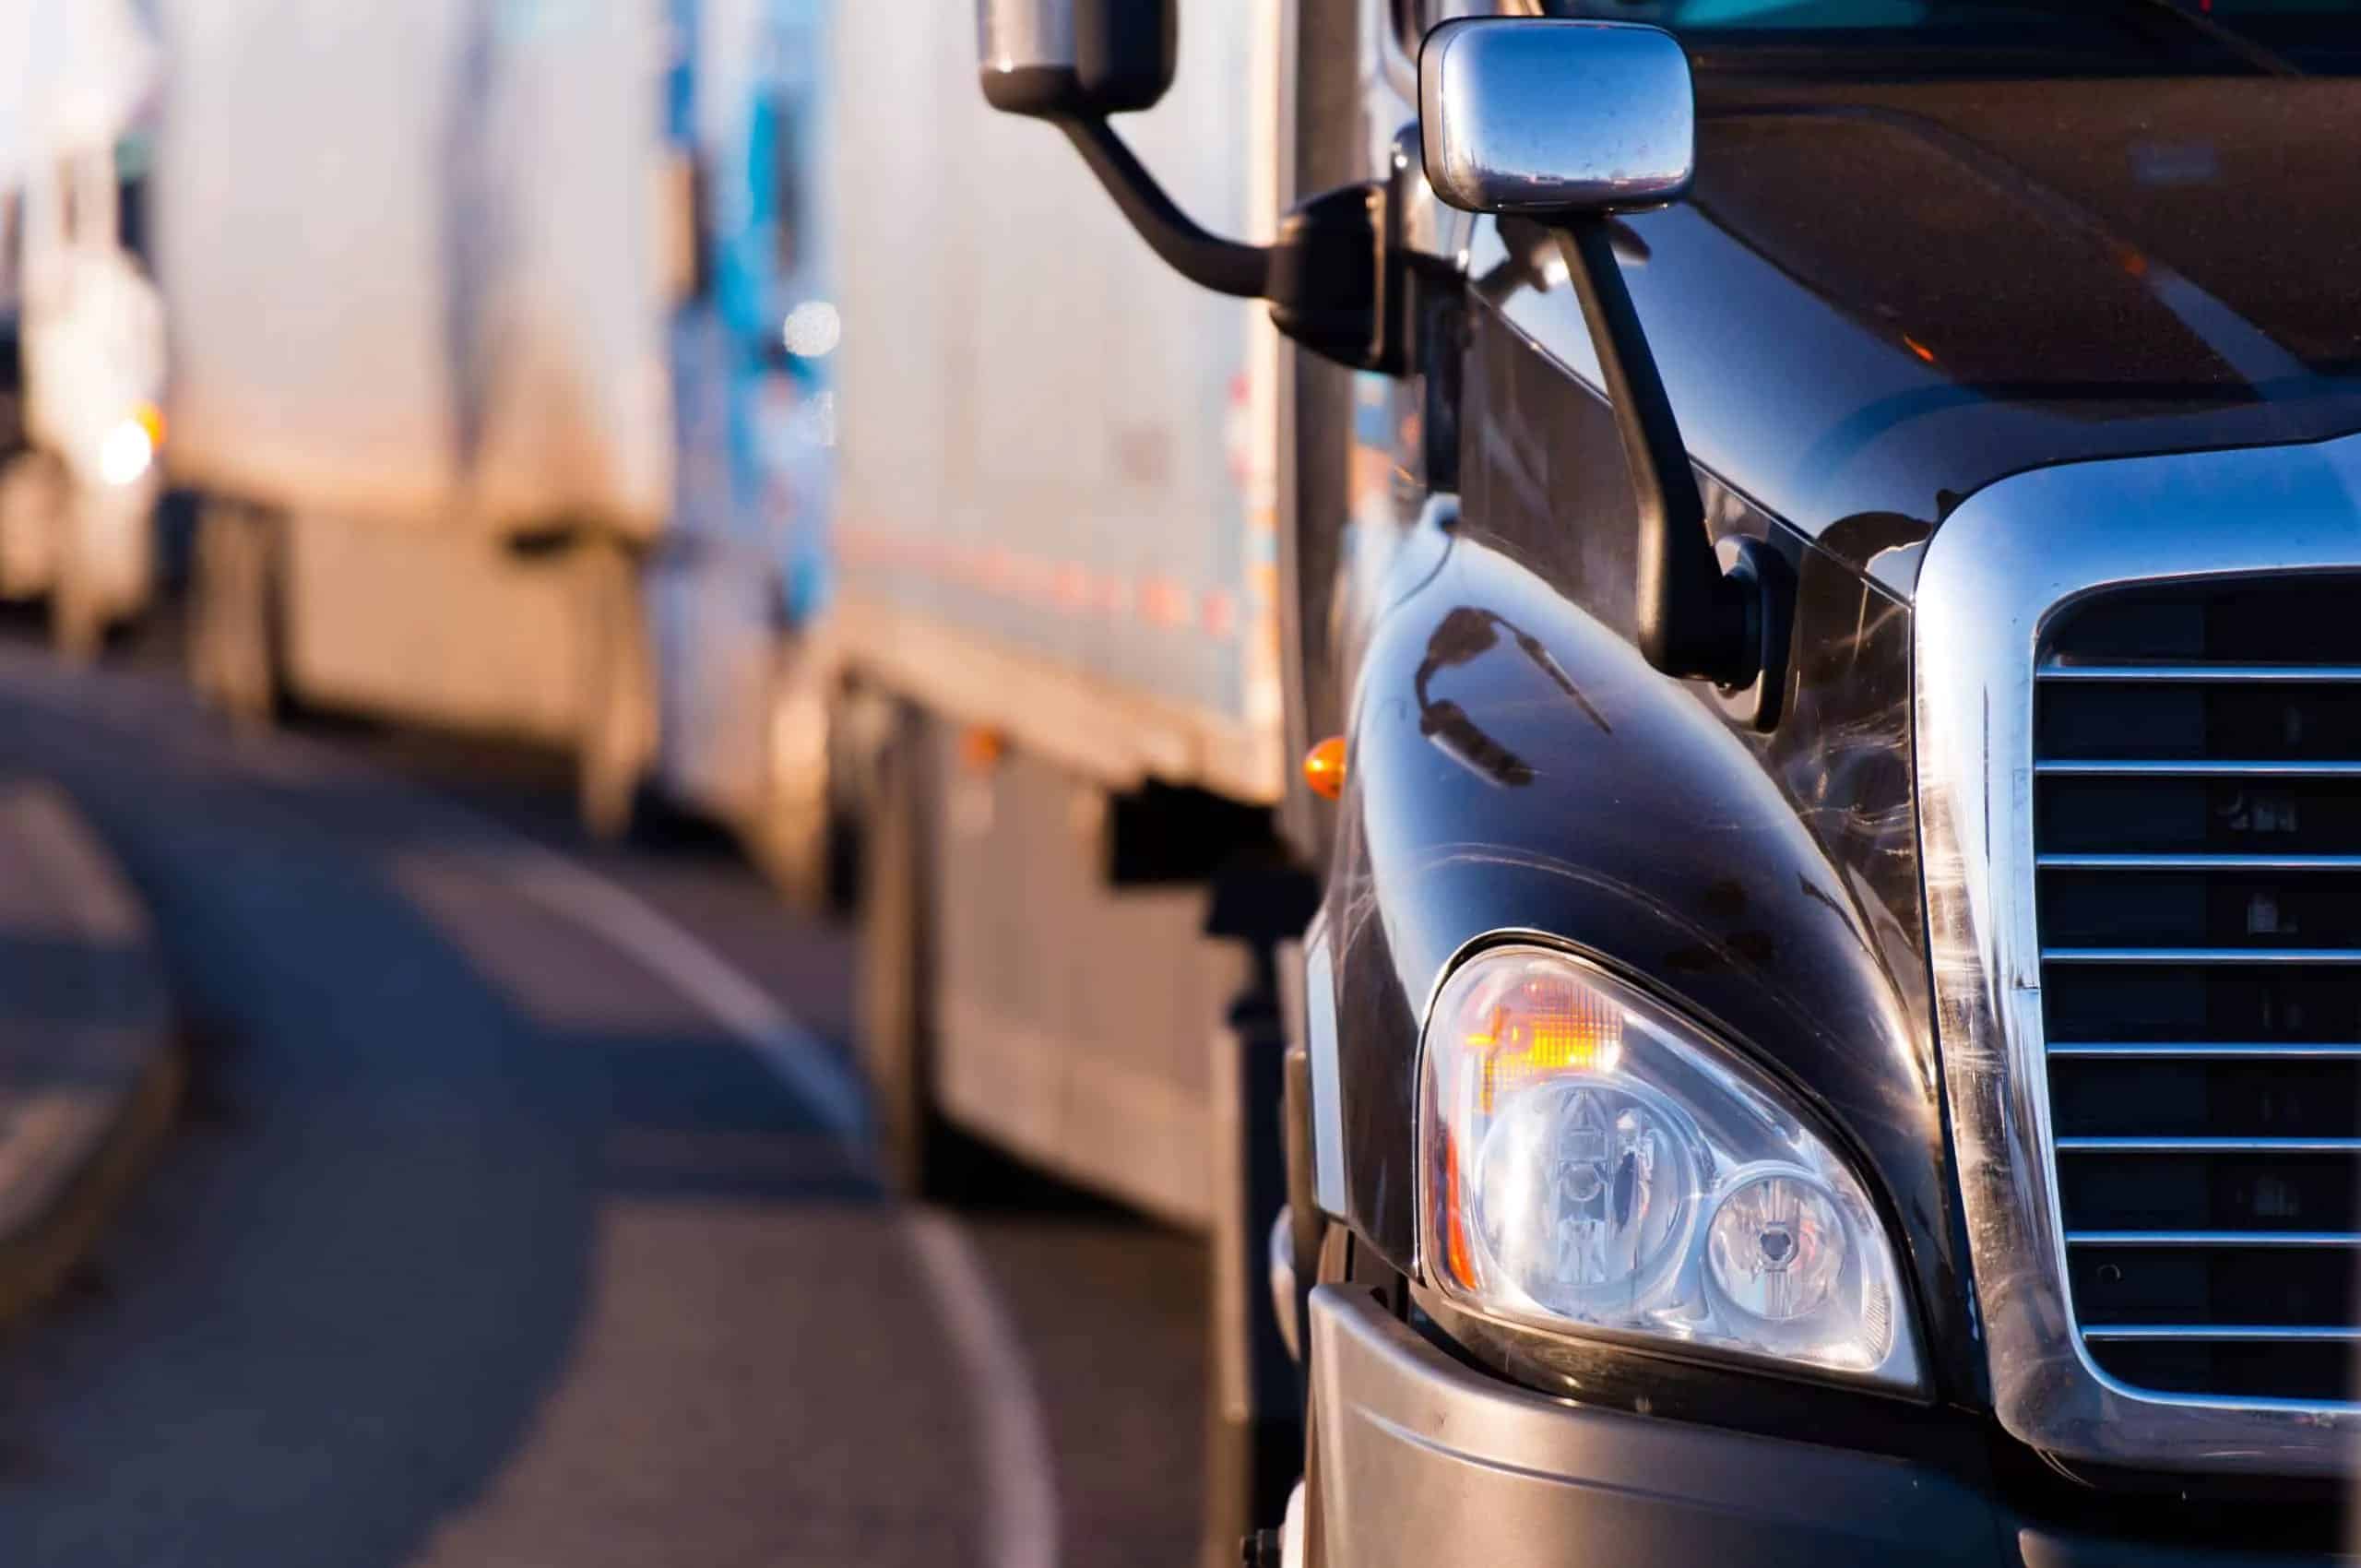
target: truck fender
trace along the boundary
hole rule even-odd
[[[1923,920],[1900,921],[1855,863],[1864,855],[1913,855],[1905,714],[1872,725],[1838,720],[1812,701],[1810,667],[1776,742],[1731,721],[1703,685],[1669,680],[1500,540],[1463,532],[1440,563],[1371,625],[1354,700],[1350,760],[1316,945],[1326,984],[1309,986],[1307,1037],[1337,1059],[1311,1064],[1323,1202],[1398,1268],[1415,1272],[1418,1040],[1431,997],[1454,963],[1491,940],[1538,937],[1584,953],[1660,995],[1793,1087],[1881,1195],[1925,1291],[1959,1297],[1939,1086],[1923,1005]]]

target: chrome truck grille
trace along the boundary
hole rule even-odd
[[[2035,671],[2033,805],[2040,974],[2052,1138],[2070,1312],[2090,1360],[2124,1385],[2164,1393],[2333,1403],[2353,1397],[2356,1269],[2361,1267],[2361,579],[2330,576],[2122,589],[2082,602],[2055,621]]]
[[[1919,827],[1939,1066],[1994,1409],[2014,1438],[2063,1460],[2151,1468],[2339,1477],[2361,1441],[2361,1398],[2349,1378],[2361,1210],[2361,436],[2331,442],[2059,465],[1996,481],[1952,510],[1918,558],[1912,599]]]

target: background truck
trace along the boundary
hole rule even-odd
[[[840,99],[829,159],[844,336],[836,370],[839,490],[834,533],[838,587],[823,632],[836,668],[856,698],[843,729],[885,752],[864,804],[875,964],[924,963],[923,1061],[878,1060],[879,1073],[919,1106],[1100,1190],[1188,1225],[1209,1220],[1210,1039],[1245,975],[1239,957],[1202,935],[1205,884],[1230,851],[1265,837],[1284,773],[1270,436],[1271,337],[1248,310],[1172,279],[1097,196],[1062,146],[991,113],[973,88],[973,18],[849,6],[836,20],[836,77],[913,84],[909,93]],[[1220,87],[1268,69],[1269,7],[1203,7],[1185,42],[1203,84],[1142,125],[1192,200],[1240,226],[1268,207],[1272,132]],[[884,1030],[876,1050],[917,1049]]]
[[[1276,338],[1260,311],[1201,293],[1160,266],[1053,137],[991,113],[974,86],[974,18],[954,6],[846,6],[835,18],[834,81],[896,86],[837,97],[825,162],[843,339],[834,362],[838,461],[833,599],[815,638],[834,676],[834,777],[860,837],[867,1057],[884,1139],[903,1181],[916,1190],[957,1190],[968,1136],[1216,1240],[1216,1409],[1232,1433],[1272,1409],[1252,1391],[1256,1344],[1275,1359],[1259,1296],[1255,1215],[1275,1207],[1275,1028],[1265,890],[1291,761],[1282,693],[1283,564],[1276,516]],[[1279,6],[1194,6],[1180,46],[1195,69],[1137,134],[1188,202],[1232,230],[1252,230],[1276,209]],[[1241,1484],[1239,1467],[1216,1459],[1216,1492]]]
[[[697,263],[692,294],[670,321],[675,501],[665,547],[652,554],[646,577],[658,699],[651,782],[668,801],[732,827],[784,888],[815,894],[826,876],[824,837],[809,830],[825,801],[825,709],[818,667],[805,654],[802,632],[825,598],[835,410],[828,369],[842,327],[830,295],[818,152],[826,120],[828,6],[818,0],[674,0],[669,103],[671,140],[691,152],[695,174]]]
[[[8,220],[0,226],[0,282],[12,319],[9,450],[0,457],[0,599],[47,599],[55,644],[72,658],[94,654],[108,625],[146,607],[155,577],[153,514],[160,492],[165,338],[162,308],[141,254],[134,128],[155,87],[156,52],[138,13],[126,0],[14,0],[0,6],[0,181]]]
[[[671,326],[696,268],[692,157],[667,120],[667,17],[649,0],[517,6],[451,0],[322,8],[291,0],[179,0],[161,18],[171,78],[160,124],[155,184],[158,261],[173,324],[175,362],[169,409],[176,476],[207,494],[193,570],[191,673],[203,693],[232,712],[258,719],[284,694],[310,704],[561,744],[579,757],[584,814],[595,828],[619,828],[657,753],[659,718],[644,578],[675,517]]]

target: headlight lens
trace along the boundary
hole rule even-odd
[[[1476,1311],[1546,1329],[1604,1330],[1758,1356],[1893,1385],[1915,1386],[1919,1375],[1890,1240],[1856,1177],[1762,1075],[1640,993],[1588,965],[1546,948],[1515,946],[1487,950],[1457,969],[1436,1000],[1425,1040],[1421,1114],[1425,1272],[1445,1295]]]

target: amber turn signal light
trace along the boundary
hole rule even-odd
[[[1317,795],[1334,802],[1341,796],[1347,775],[1347,748],[1344,736],[1331,736],[1317,742],[1305,755],[1302,766],[1303,775],[1308,787]]]
[[[968,772],[979,775],[991,774],[997,766],[1005,753],[1005,740],[1000,732],[987,726],[972,725],[963,730],[958,740],[958,759]]]

